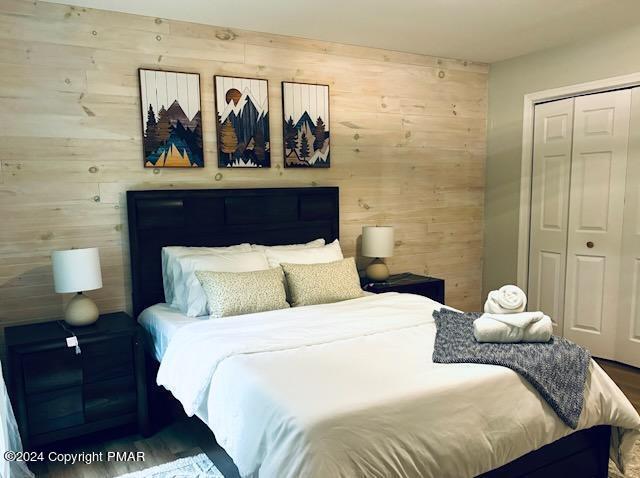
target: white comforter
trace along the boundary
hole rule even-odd
[[[417,476],[445,478],[471,477],[500,466],[572,432],[528,383],[510,369],[496,366],[468,364],[434,364],[431,360],[436,329],[431,314],[442,305],[418,295],[388,293],[327,305],[304,307],[202,322],[182,327],[171,340],[160,366],[157,380],[180,400],[189,416],[196,413],[204,419],[244,476],[285,477]],[[602,424],[614,425],[611,456],[621,463],[640,434],[640,418],[622,392],[593,361],[585,390],[585,404],[579,424],[580,429]]]
[[[0,363],[0,478],[30,478],[34,476],[28,468],[25,462],[21,461],[11,460],[7,461],[6,452],[22,452],[22,446],[18,428],[2,374],[2,367]]]

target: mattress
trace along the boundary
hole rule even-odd
[[[173,336],[178,330],[186,325],[208,319],[208,316],[195,317],[188,317],[180,311],[165,303],[158,303],[142,311],[138,318],[139,324],[146,330],[148,334],[151,351],[157,360],[161,361],[163,356],[170,341]]]
[[[186,325],[199,322],[208,319],[210,316],[190,317],[166,303],[159,303],[144,309],[138,317],[139,324],[148,332],[148,336],[150,340],[151,352],[160,363],[169,343],[175,332]],[[368,296],[375,294],[364,290],[363,295]]]
[[[214,433],[217,440],[234,461],[243,477],[300,477],[397,476],[451,478],[472,477],[498,467],[573,432],[521,376],[504,367],[475,364],[438,364],[431,362],[436,328],[431,313],[443,305],[417,295],[388,293],[331,304],[308,306],[188,324],[175,331],[159,368],[158,381],[180,401],[188,414],[200,417]],[[620,390],[595,362],[591,363],[585,394],[585,404],[577,429],[603,424],[613,426],[611,456],[619,463],[628,457],[640,429],[640,417]]]

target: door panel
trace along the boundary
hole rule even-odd
[[[539,257],[539,271],[537,287],[538,293],[536,297],[537,301],[537,308],[546,312],[552,319],[555,328],[558,326],[557,318],[562,316],[562,311],[563,305],[560,300],[560,295],[561,289],[557,286],[564,283],[564,277],[561,276],[561,271],[564,270],[564,255],[559,253],[541,251]]]
[[[574,287],[572,291],[576,301],[576,312],[573,324],[574,328],[582,331],[600,333],[602,329],[603,307],[603,298],[605,295],[605,279],[606,257],[582,256],[578,255],[576,258],[575,276],[571,282]]]
[[[620,291],[620,312],[618,318],[618,325],[616,343],[616,359],[640,368],[640,88],[636,88],[632,91],[629,147],[623,232]]]
[[[541,196],[542,206],[542,222],[539,226],[545,230],[554,230],[561,231],[563,227],[563,221],[565,202],[565,197],[563,189],[564,185],[564,180],[569,175],[566,166],[566,155],[559,155],[542,158],[543,163],[541,180],[542,184],[542,192]]]
[[[577,206],[580,212],[577,226],[580,231],[607,231],[611,177],[611,170],[612,156],[611,152],[596,152],[594,153],[583,153],[575,165],[576,171],[574,175],[576,195],[572,199],[579,202]]]
[[[633,262],[634,266],[634,277],[632,282],[633,288],[632,292],[628,297],[632,305],[632,306],[629,316],[631,320],[630,334],[627,338],[623,333],[623,339],[629,339],[640,342],[640,299],[639,301],[640,294],[640,259],[636,258]],[[638,366],[640,355],[640,350],[637,350],[637,354],[635,356],[634,365]]]
[[[627,161],[631,92],[626,90],[579,97],[575,99],[568,227],[566,273],[566,295],[564,311],[564,336],[590,349],[594,356],[615,359],[616,326],[619,300],[620,254],[622,242],[622,227]]]
[[[531,225],[528,292],[529,310],[542,310],[552,318],[556,334],[562,334],[563,327],[565,270],[570,172],[571,160],[574,99],[567,99],[538,105],[535,109],[534,142],[534,153],[532,175]]]

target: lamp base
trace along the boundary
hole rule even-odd
[[[64,317],[65,322],[73,326],[85,326],[95,323],[99,316],[99,311],[94,301],[79,291],[71,300],[66,307]]]
[[[376,258],[375,260],[368,265],[365,271],[367,278],[373,281],[377,282],[386,281],[389,277],[389,270],[387,266],[380,258]]]

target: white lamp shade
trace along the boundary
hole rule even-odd
[[[55,290],[58,293],[70,293],[98,289],[102,287],[102,279],[98,248],[85,248],[60,251],[54,251],[52,255],[52,261]]]
[[[362,233],[362,255],[366,257],[381,258],[389,257],[393,256],[394,242],[394,230],[392,226],[364,226]]]

